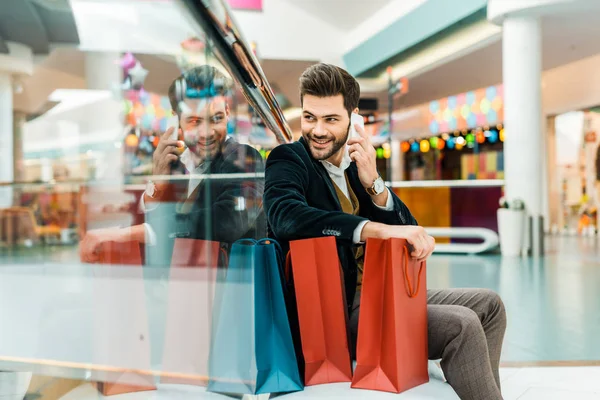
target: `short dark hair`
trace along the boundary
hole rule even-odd
[[[342,94],[344,101],[344,106],[350,115],[354,109],[358,107],[360,96],[360,86],[356,79],[345,70],[334,65],[323,63],[312,65],[312,66],[305,70],[300,79],[300,95],[302,104],[305,95],[311,95],[319,97],[332,97]]]
[[[233,86],[231,80],[228,78],[215,67],[208,65],[204,65],[190,69],[173,81],[168,90],[168,95],[171,107],[175,113],[180,114],[179,102],[189,96],[189,89],[199,97],[214,97],[227,95]]]

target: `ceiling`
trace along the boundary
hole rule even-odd
[[[24,89],[21,93],[15,94],[14,104],[16,109],[30,114],[39,113],[47,107],[48,97],[55,89],[82,89],[86,88],[85,73],[85,67],[86,53],[73,48],[64,47],[53,49],[48,56],[40,57],[40,62],[36,65],[34,73],[31,77],[23,77],[20,82]],[[276,93],[282,95],[289,101],[291,106],[298,107],[300,103],[298,93],[298,80],[303,71],[315,62],[305,61],[271,60],[263,60],[261,64],[268,80]],[[144,83],[144,88],[148,91],[165,95],[171,82],[181,74],[173,56],[163,55],[135,54],[135,56],[149,73]]]
[[[8,53],[6,41],[12,41],[26,45],[31,48],[34,54],[45,54],[49,52],[51,44],[79,44],[79,38],[74,19],[70,9],[68,0],[1,0],[0,15],[0,53]]]
[[[378,11],[382,7],[393,1],[391,0],[371,0],[367,1],[363,0],[288,0],[296,7],[301,9],[319,19],[340,30],[348,31],[364,22]]]
[[[299,79],[304,70],[317,62],[315,61],[301,61],[279,60],[262,60],[261,65],[267,79],[275,91],[286,97],[293,107],[300,107],[299,88]]]
[[[485,47],[474,51],[462,57],[435,68],[410,80],[409,85],[409,93],[394,102],[395,109],[413,106],[467,91],[502,82],[502,40]],[[542,60],[543,70],[547,70],[595,55],[600,53],[600,26],[597,22],[597,13],[591,12],[579,13],[575,12],[567,13],[563,12],[559,15],[547,16],[542,19],[543,45],[543,51]],[[365,93],[365,96],[372,96],[380,99],[380,109],[387,110],[387,93]]]

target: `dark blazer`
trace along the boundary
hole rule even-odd
[[[357,267],[354,256],[353,234],[360,222],[367,220],[393,225],[417,225],[416,221],[404,203],[390,190],[393,199],[394,207],[392,211],[383,211],[375,205],[359,180],[357,167],[353,162],[347,171],[349,182],[359,201],[360,207],[360,215],[356,216],[344,213],[339,202],[332,181],[323,165],[312,157],[304,138],[297,142],[279,146],[272,151],[267,161],[266,170],[264,201],[269,234],[281,244],[286,252],[289,248],[289,241],[328,236],[337,237],[338,253],[343,271],[347,304],[350,311],[357,285]]]
[[[151,226],[157,237],[156,245],[147,247],[147,263],[155,265],[169,265],[175,238],[186,238],[216,241],[226,246],[242,238],[263,238],[266,234],[266,223],[262,205],[262,199],[264,188],[264,162],[257,150],[250,146],[238,143],[229,138],[225,143],[222,153],[212,160],[205,174],[210,175],[205,178],[188,198],[189,179],[183,176],[172,180],[169,186],[169,193],[165,193],[166,201],[160,203],[159,207],[146,212],[146,222]],[[227,177],[232,174],[256,174],[255,178]],[[180,163],[174,166],[174,171],[185,170]]]

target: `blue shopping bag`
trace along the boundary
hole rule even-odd
[[[275,241],[268,239],[257,241],[250,239],[243,239],[233,244],[230,255],[227,273],[223,280],[217,282],[211,349],[209,360],[209,381],[208,390],[213,392],[239,394],[284,393],[303,390],[303,386],[298,369],[283,293],[283,262],[281,250]]]

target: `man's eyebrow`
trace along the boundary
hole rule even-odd
[[[323,118],[341,118],[341,115],[337,114],[330,114],[322,117]],[[312,116],[316,116],[314,114],[309,111],[305,110],[303,112],[304,114],[308,114]]]

